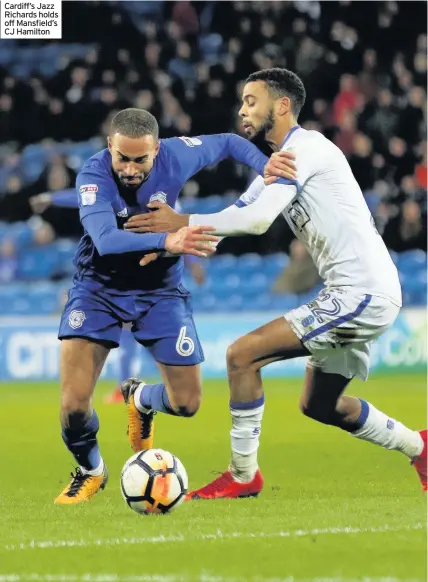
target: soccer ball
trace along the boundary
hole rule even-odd
[[[188,484],[188,478],[185,468],[179,459],[169,452],[161,449],[150,449],[134,454],[124,465],[121,475],[121,490],[124,498],[130,508],[141,514],[158,514],[170,512],[182,503],[187,492]]]

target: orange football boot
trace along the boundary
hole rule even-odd
[[[54,501],[55,504],[75,504],[88,501],[97,493],[105,488],[108,480],[108,474],[106,466],[104,465],[103,473],[99,476],[94,476],[87,474],[84,475],[79,467],[76,468],[75,474],[71,473],[72,479],[71,481],[58,497]]]
[[[147,412],[142,412],[137,409],[134,400],[134,394],[136,390],[143,382],[136,378],[131,378],[122,383],[121,388],[121,392],[127,408],[128,414],[128,439],[132,449],[137,452],[153,448],[154,436],[154,417],[156,413],[153,409],[147,409]]]

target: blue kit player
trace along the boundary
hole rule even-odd
[[[118,365],[117,376],[118,380],[117,387],[104,398],[104,402],[108,404],[123,403],[123,398],[121,388],[122,383],[132,376],[132,362],[137,356],[139,344],[135,339],[131,331],[131,323],[122,327],[118,357]],[[51,207],[78,209],[78,200],[75,188],[68,189],[54,192],[45,192],[34,196],[29,199],[30,205],[34,213],[41,214]],[[190,255],[184,255],[184,265],[186,269],[190,274],[195,283],[199,286],[203,285],[205,281],[205,270],[203,264],[203,259]],[[180,213],[181,207],[177,199],[175,210]]]
[[[118,346],[123,324],[131,323],[134,338],[149,350],[160,368],[164,382],[150,386],[132,379],[121,387],[128,410],[128,438],[134,452],[153,447],[153,417],[156,411],[188,418],[197,412],[201,398],[200,364],[204,358],[193,320],[189,293],[182,284],[183,254],[205,257],[211,254],[218,239],[202,226],[182,228],[175,233],[132,233],[123,229],[130,216],[147,212],[150,202],[163,202],[173,207],[185,182],[202,168],[230,157],[249,166],[262,176],[266,163],[270,174],[290,177],[289,155],[271,162],[252,144],[234,134],[176,138],[158,141],[158,122],[148,111],[126,108],[113,118],[107,148],[93,156],[85,163],[76,180],[80,217],[84,230],[75,258],[76,273],[60,323],[59,338],[62,342],[60,356],[62,437],[78,466],[70,482],[54,502],[60,504],[73,504],[88,500],[107,484],[107,471],[96,440],[100,422],[92,405],[93,391],[110,349]],[[142,268],[140,264],[145,254],[162,253],[162,258]]]

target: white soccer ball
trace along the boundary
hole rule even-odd
[[[178,507],[184,500],[188,486],[188,478],[186,470],[180,460],[169,452],[161,449],[150,449],[135,454],[125,463],[121,475],[121,490],[124,498],[130,508],[141,514],[158,514],[170,512]]]

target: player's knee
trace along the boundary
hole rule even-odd
[[[200,407],[201,401],[200,395],[197,397],[193,397],[185,403],[178,405],[176,409],[178,415],[184,417],[189,418],[194,416],[198,411]]]
[[[177,415],[183,417],[189,418],[194,416],[198,411],[200,407],[201,401],[201,396],[202,392],[200,386],[195,386],[193,390],[190,390],[187,394],[183,394],[182,392],[174,397],[174,409]]]
[[[64,428],[74,431],[79,429],[84,426],[87,421],[89,417],[88,411],[78,410],[63,410],[61,417],[61,422]]]
[[[310,401],[305,400],[301,399],[299,403],[299,407],[301,412],[306,416],[321,423],[331,425],[329,424],[334,424],[334,411],[329,408],[320,406]]]
[[[226,354],[227,366],[228,370],[231,372],[237,371],[248,368],[251,363],[248,357],[244,339],[240,338],[228,347]]]
[[[184,406],[178,406],[177,409],[177,414],[182,417],[189,418],[193,417],[198,411],[199,410],[199,406],[196,407],[191,405],[188,405]]]
[[[86,418],[89,414],[91,406],[90,396],[75,393],[72,391],[67,391],[62,393],[61,402],[61,420],[63,425],[72,428],[76,423],[78,426],[82,418]]]

